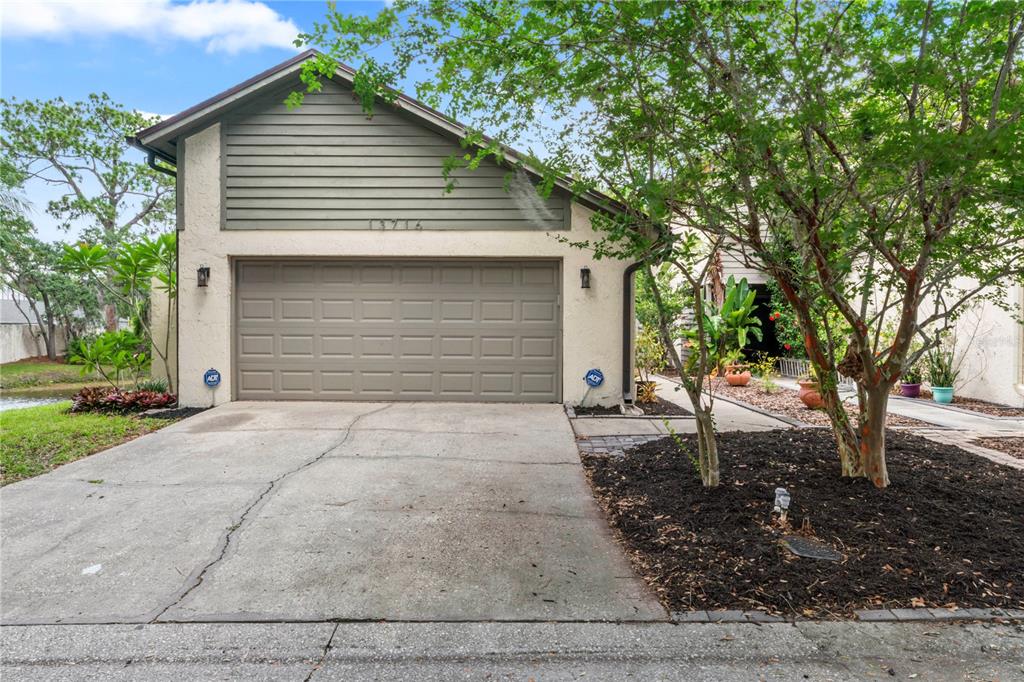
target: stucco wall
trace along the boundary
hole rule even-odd
[[[1024,408],[1024,343],[1021,326],[1009,313],[989,302],[979,302],[964,313],[957,322],[956,330],[957,350],[960,373],[956,389],[960,395]],[[1024,314],[1021,286],[1009,289],[1006,303],[1017,310],[1019,315]]]
[[[32,332],[37,328],[22,324],[0,324],[0,363],[14,362],[22,359],[41,356],[46,354],[46,347],[41,337]],[[66,349],[66,341],[62,331],[58,329],[56,349],[58,354],[63,354]]]
[[[562,395],[565,402],[578,403],[587,391],[583,376],[590,367],[602,369],[606,382],[587,397],[587,403],[613,404],[621,399],[621,326],[623,262],[611,260],[594,261],[587,252],[560,243],[543,231],[313,231],[222,231],[221,226],[220,183],[220,129],[216,124],[186,139],[183,228],[179,235],[179,341],[180,403],[190,406],[220,404],[232,400],[232,268],[234,259],[249,257],[385,257],[558,258],[562,259],[563,380]],[[559,233],[575,240],[591,237],[589,209],[573,203],[570,231]],[[222,384],[213,392],[202,383],[203,373],[210,368],[221,370]],[[211,271],[209,287],[196,287],[196,269],[207,265]],[[584,266],[591,268],[591,289],[580,288],[580,269]]]
[[[151,350],[151,375],[155,378],[169,379],[172,390],[177,390],[177,338],[175,322],[176,317],[174,304],[168,307],[167,293],[160,288],[154,279],[151,290],[150,306],[151,314],[150,320],[154,347],[158,344],[161,351],[168,345],[166,366],[155,348]]]

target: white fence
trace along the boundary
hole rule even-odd
[[[780,374],[785,377],[798,378],[809,376],[811,367],[810,362],[804,359],[780,357],[778,361]],[[857,389],[856,388],[855,382],[850,378],[839,375],[839,386],[853,390]]]

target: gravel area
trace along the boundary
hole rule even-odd
[[[972,442],[977,445],[1001,452],[1024,461],[1024,437],[983,437],[976,439]]]
[[[723,379],[717,378],[712,381],[714,395],[719,395],[754,406],[771,413],[780,415],[816,426],[830,426],[830,421],[825,411],[808,409],[798,398],[796,391],[778,385],[770,394],[763,390],[760,380],[754,379],[745,387],[731,387]],[[887,426],[903,426],[926,427],[933,426],[919,420],[890,413],[887,418]],[[847,402],[847,411],[852,419],[856,420],[857,412],[856,406]]]
[[[962,409],[980,413],[991,416],[1008,417],[1024,417],[1024,408],[1018,408],[960,396],[954,395],[952,406]],[[920,399],[931,401],[931,392],[926,389],[922,389]]]

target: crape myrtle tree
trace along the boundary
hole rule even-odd
[[[1024,10],[1018,2],[807,2],[772,0],[757,3],[661,2],[555,3],[525,0],[399,0],[374,17],[347,16],[335,10],[300,41],[323,48],[325,55],[307,66],[302,77],[312,90],[338,60],[357,64],[356,90],[365,107],[395,96],[390,88],[417,68],[429,76],[417,86],[419,97],[495,136],[470,135],[471,154],[450,163],[472,165],[485,155],[504,156],[499,141],[542,140],[550,154],[534,161],[551,177],[562,172],[577,178],[576,191],[599,187],[635,209],[629,219],[597,219],[598,241],[614,243],[655,263],[673,246],[666,223],[696,230],[772,276],[794,311],[831,420],[844,476],[867,477],[878,487],[888,486],[884,435],[888,394],[903,369],[934,345],[968,303],[981,295],[1005,303],[1007,287],[1024,279],[1024,133],[1020,117],[1023,95],[1018,58],[1024,27]],[[858,410],[851,420],[836,390],[839,371],[857,381]],[[391,56],[380,59],[377,47],[387,44]]]
[[[83,224],[82,241],[113,249],[130,236],[164,229],[173,213],[173,179],[148,167],[130,152],[125,137],[156,122],[156,118],[121,107],[104,94],[91,94],[86,101],[70,103],[60,99],[46,101],[7,99],[0,100],[0,142],[4,152],[28,183],[41,183],[57,190],[60,195],[47,203],[46,210],[65,230],[76,224]],[[103,297],[106,327],[110,330],[117,329],[117,301]],[[109,285],[115,274],[109,270],[105,276]]]

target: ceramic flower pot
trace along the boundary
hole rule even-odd
[[[920,390],[921,386],[920,383],[900,383],[900,392],[903,397],[912,398],[918,398],[920,395]]]
[[[953,399],[954,389],[953,387],[940,387],[932,386],[931,389],[933,401],[942,404],[947,404],[951,403]]]
[[[800,388],[798,395],[799,399],[810,409],[821,409],[824,405],[824,401],[820,393],[818,381],[802,380],[798,382]]]
[[[750,371],[737,366],[730,366],[726,371],[725,376],[727,383],[731,386],[745,386],[749,384],[752,376]]]

